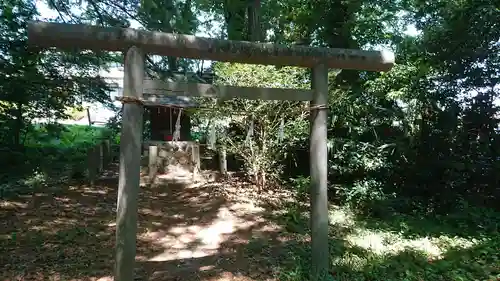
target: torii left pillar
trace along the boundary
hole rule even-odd
[[[329,272],[329,244],[328,197],[327,189],[328,171],[327,129],[328,127],[328,67],[322,63],[312,69],[311,85],[313,90],[313,97],[311,101],[311,107],[314,108],[311,112],[310,151],[310,175],[311,181],[310,192],[311,214],[310,218],[311,222],[311,247],[312,252],[311,275],[311,281],[320,281],[327,280]]]
[[[115,281],[133,281],[136,251],[137,214],[138,208],[138,196],[140,180],[141,139],[143,127],[143,106],[137,103],[123,103],[123,111],[120,144],[120,163],[117,206],[116,231]],[[123,96],[133,98],[141,99],[143,91],[144,70],[144,54],[142,50],[137,47],[133,46],[126,52],[124,60],[124,73]]]

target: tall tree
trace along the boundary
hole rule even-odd
[[[65,117],[66,108],[80,104],[84,101],[97,101],[105,103],[109,101],[107,84],[98,75],[98,71],[104,57],[89,53],[54,52],[42,51],[27,46],[26,26],[28,21],[35,19],[37,12],[34,2],[26,0],[7,0],[0,3],[0,39],[2,43],[0,49],[0,93],[2,119],[6,122],[2,129],[9,132],[1,136],[11,136],[11,138],[2,140],[18,146],[22,143],[22,133],[34,118],[46,118],[50,119]]]

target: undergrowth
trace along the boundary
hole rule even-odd
[[[20,147],[5,148],[0,150],[0,164],[4,167],[0,175],[1,182],[0,187],[0,197],[4,196],[9,193],[16,192],[27,191],[39,188],[46,188],[72,177],[82,177],[85,169],[87,154],[87,150],[101,140],[110,137],[110,133],[108,129],[100,127],[95,127],[72,125],[56,125],[51,124],[43,126],[37,126],[27,134],[23,145]]]
[[[330,275],[326,280],[383,281],[394,280],[421,281],[425,280],[436,281],[474,280],[494,281],[500,280],[500,237],[498,233],[500,214],[490,209],[476,208],[463,204],[458,204],[457,208],[445,214],[437,214],[417,212],[399,213],[389,206],[384,206],[378,205],[379,212],[374,213],[360,212],[357,208],[330,206]],[[278,216],[281,222],[286,225],[286,230],[295,236],[294,243],[288,244],[286,258],[276,270],[279,280],[284,281],[309,281],[310,257],[308,205],[304,199],[307,188],[303,186],[296,186],[296,201],[287,204]],[[294,181],[296,185],[305,185],[309,183],[303,179]]]

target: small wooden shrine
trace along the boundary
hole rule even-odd
[[[197,107],[197,104],[188,97],[146,94],[144,96],[144,105],[149,118],[150,134],[150,139],[143,142],[143,155],[145,155],[143,166],[147,171],[149,183],[153,183],[158,179],[164,179],[172,181],[179,181],[192,180],[196,175],[199,165],[200,160],[199,155],[199,144],[191,139],[191,119],[190,112],[186,109]]]
[[[179,138],[174,141],[191,141],[191,119],[190,112],[186,109],[197,107],[196,103],[192,102],[190,98],[186,97],[169,96],[161,95],[145,95],[145,103],[144,103],[148,113],[150,130],[150,140],[155,142],[162,141],[170,141],[174,140],[174,134],[176,129],[176,125],[180,127]]]

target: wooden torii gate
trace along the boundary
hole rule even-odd
[[[311,219],[312,239],[312,280],[320,280],[327,272],[329,264],[328,232],[327,171],[327,138],[328,68],[376,71],[389,71],[394,64],[394,55],[388,52],[276,45],[264,43],[222,40],[183,35],[123,28],[106,27],[40,22],[30,22],[28,26],[28,40],[32,44],[42,48],[55,47],[66,49],[83,49],[99,51],[121,51],[125,53],[123,97],[132,100],[144,100],[149,95],[163,94],[167,89],[178,95],[205,96],[230,98],[237,97],[251,99],[284,100],[308,100],[311,104],[312,112],[310,137],[311,215]],[[145,53],[159,55],[255,64],[305,67],[312,68],[312,90],[281,89],[216,86],[206,84],[176,83],[153,80],[145,80]],[[139,103],[124,103],[120,150],[120,169],[117,205],[116,234],[116,254],[115,281],[132,281],[136,251],[137,213],[137,201],[139,188],[141,140],[143,109]]]

